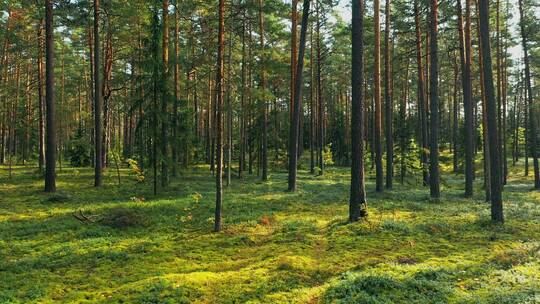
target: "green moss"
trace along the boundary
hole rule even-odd
[[[299,192],[287,193],[286,172],[274,172],[269,183],[261,183],[255,175],[236,180],[225,190],[224,209],[224,232],[212,233],[214,181],[204,165],[186,171],[157,196],[152,196],[151,184],[140,184],[130,178],[128,170],[122,170],[122,185],[118,187],[113,172],[105,172],[105,185],[99,189],[92,187],[92,170],[65,168],[58,174],[58,186],[62,200],[42,193],[42,181],[36,178],[34,168],[16,167],[11,181],[0,176],[0,246],[0,303],[347,303],[536,303],[540,287],[540,216],[540,194],[530,191],[531,181],[514,169],[505,192],[506,225],[493,225],[489,220],[489,205],[482,200],[481,179],[475,185],[475,199],[462,199],[462,177],[444,172],[445,184],[441,201],[429,202],[428,190],[413,181],[406,185],[395,184],[394,190],[375,196],[371,179],[367,179],[369,220],[351,224],[347,223],[349,169],[328,167],[324,176],[311,176],[305,171],[299,171]],[[80,221],[73,216],[80,210],[93,221]]]

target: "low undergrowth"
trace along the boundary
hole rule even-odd
[[[463,199],[461,177],[446,173],[440,202],[430,202],[428,190],[411,182],[381,194],[374,194],[372,180],[367,180],[369,220],[353,224],[347,224],[349,177],[347,168],[329,168],[321,178],[300,170],[299,189],[296,193],[286,192],[286,173],[274,173],[268,183],[262,183],[254,176],[233,180],[231,186],[225,190],[223,233],[213,233],[213,179],[204,166],[185,171],[157,196],[153,196],[149,182],[141,183],[133,179],[128,169],[122,169],[122,184],[118,186],[114,171],[106,171],[105,184],[101,189],[92,188],[92,169],[63,168],[58,176],[58,194],[48,195],[41,193],[42,181],[36,177],[35,168],[16,166],[11,180],[0,171],[0,303],[401,303],[540,303],[540,193],[530,191],[531,182],[516,174],[511,175],[505,194],[506,223],[503,227],[489,222],[489,206],[482,198],[481,180],[477,180],[475,199]]]

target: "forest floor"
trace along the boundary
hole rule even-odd
[[[183,171],[181,176],[172,180],[170,187],[153,197],[150,182],[139,184],[129,170],[122,169],[121,186],[117,182],[115,169],[106,170],[105,185],[100,189],[93,188],[92,169],[64,168],[58,172],[58,194],[47,195],[42,192],[43,181],[34,168],[17,166],[8,180],[6,167],[0,168],[0,303],[498,303],[540,303],[540,193],[531,191],[533,182],[513,170],[504,194],[506,223],[502,226],[490,224],[490,206],[484,202],[480,178],[475,185],[477,191],[473,200],[462,197],[463,176],[444,173],[441,202],[429,201],[429,191],[414,181],[403,186],[396,182],[393,190],[375,195],[372,178],[367,181],[369,221],[347,224],[349,181],[349,169],[329,167],[324,176],[312,176],[300,170],[297,193],[286,192],[286,172],[272,174],[269,182],[263,183],[256,177],[234,178],[231,186],[224,191],[224,232],[213,233],[214,179],[204,166]]]

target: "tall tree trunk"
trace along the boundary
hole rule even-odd
[[[152,158],[153,180],[153,194],[157,196],[158,178],[158,130],[158,125],[159,121],[158,116],[158,103],[159,79],[159,68],[157,64],[155,64],[159,59],[159,45],[158,47],[159,34],[157,29],[159,25],[159,19],[157,11],[157,7],[153,15],[151,45],[152,43],[152,59],[154,62],[152,73],[152,101],[153,105],[152,114],[152,122],[151,126],[152,130]]]
[[[45,192],[56,192],[56,137],[55,114],[54,78],[54,39],[53,16],[53,6],[51,0],[45,0],[45,10],[46,14],[45,23],[46,38],[45,42],[46,50],[46,152]]]
[[[418,109],[418,114],[420,121],[419,127],[420,139],[420,156],[422,168],[424,185],[427,185],[429,178],[427,161],[428,157],[428,149],[427,144],[428,138],[427,127],[427,105],[424,72],[422,61],[421,29],[419,7],[419,0],[415,0],[414,4],[415,18],[416,46],[417,68],[417,75],[418,81],[417,85]]]
[[[527,90],[526,85],[524,82],[524,123],[523,125],[525,134],[524,135],[525,139],[524,156],[524,175],[525,177],[529,176],[529,157],[530,137],[530,131],[531,133],[530,126],[529,117],[528,92],[528,88]],[[523,75],[522,76],[525,81],[525,72],[524,70],[522,71]]]
[[[324,149],[324,105],[322,87],[322,66],[321,43],[321,36],[320,31],[321,27],[320,8],[320,0],[317,0],[316,5],[316,18],[317,22],[316,27],[316,36],[317,58],[317,99],[318,111],[317,109],[318,116],[317,133],[318,153],[319,175],[323,175],[324,171],[324,159],[323,155]]]
[[[172,176],[177,178],[178,174],[178,161],[179,151],[178,147],[180,143],[178,139],[178,110],[180,94],[179,81],[180,70],[179,59],[179,50],[180,46],[179,39],[179,21],[178,0],[175,0],[174,13],[174,37],[173,41],[174,45],[174,98],[171,129],[173,137],[172,142]],[[184,151],[186,153],[188,152]]]
[[[383,192],[383,172],[382,153],[383,155],[382,146],[382,118],[381,95],[380,64],[380,0],[374,0],[374,29],[375,37],[374,70],[373,74],[374,84],[375,119],[374,134],[375,156],[376,182],[376,192]]]
[[[23,164],[26,165],[29,157],[30,144],[30,140],[32,124],[33,113],[32,106],[31,83],[32,79],[31,63],[31,59],[28,59],[27,64],[26,77],[27,75],[26,84],[26,88],[25,93],[26,97],[25,112],[25,121],[24,134],[23,159]]]
[[[472,197],[473,193],[474,165],[474,137],[472,93],[471,70],[472,57],[471,36],[471,23],[470,0],[466,0],[466,21],[464,29],[463,22],[461,0],[458,0],[458,24],[460,32],[460,53],[462,72],[463,100],[464,104],[465,136],[464,146],[465,150],[465,197]]]
[[[518,129],[520,118],[520,114],[519,103],[521,99],[521,86],[519,82],[519,75],[518,78],[516,91],[517,90],[514,96],[514,100],[512,113],[513,113],[511,122],[512,134],[512,166],[515,166],[518,159],[518,143],[519,129]]]
[[[40,172],[43,172],[43,168],[45,161],[45,130],[44,125],[45,105],[44,98],[45,100],[44,87],[44,69],[43,65],[44,49],[45,43],[43,35],[44,24],[45,20],[41,19],[38,25],[37,37],[38,39],[38,117],[38,167]]]
[[[315,63],[314,56],[314,36],[313,23],[310,27],[310,141],[309,139],[310,147],[310,173],[313,174],[315,173],[315,165],[316,161],[315,156],[315,145],[316,141],[315,136],[315,117],[316,113],[315,108],[315,78],[314,67]]]
[[[352,75],[351,79],[352,89],[351,137],[352,149],[351,161],[352,159],[351,170],[351,182],[349,208],[349,222],[357,221],[362,217],[367,217],[367,206],[364,179],[364,150],[363,146],[364,124],[364,109],[363,90],[362,86],[364,77],[363,72],[363,9],[362,0],[352,1],[352,62],[351,60]]]
[[[459,130],[459,113],[458,90],[459,92],[458,85],[458,72],[459,70],[456,56],[454,53],[454,85],[453,108],[453,115],[452,138],[453,160],[453,172],[457,174],[459,170],[458,155],[459,155],[458,150],[458,142],[459,138],[458,134]]]
[[[491,218],[493,222],[504,223],[502,199],[502,192],[500,158],[500,154],[497,148],[499,145],[498,139],[497,112],[497,107],[495,99],[495,91],[493,81],[492,62],[490,42],[489,21],[489,6],[487,0],[479,0],[480,34],[482,48],[482,52],[484,76],[484,86],[486,95],[487,107],[487,130],[489,138],[490,148],[490,163],[491,185]]]
[[[384,78],[385,118],[386,150],[386,189],[392,189],[394,171],[393,166],[393,159],[394,155],[393,150],[393,106],[391,82],[392,73],[391,68],[391,54],[390,31],[391,5],[390,0],[386,0],[385,11],[385,53],[384,57],[385,73]]]
[[[169,9],[168,11],[169,4],[169,0],[163,0],[162,15],[162,50],[163,72],[163,78],[161,81],[162,92],[161,113],[161,121],[162,119],[161,129],[161,186],[165,187],[169,184],[168,169],[168,122],[169,118],[168,109],[169,94],[168,90],[169,68],[169,27],[168,21]]]
[[[254,147],[255,139],[253,136],[254,131],[253,104],[253,95],[251,89],[253,86],[253,34],[252,26],[253,26],[250,22],[248,25],[248,61],[247,82],[248,86],[247,93],[248,100],[247,109],[247,136],[248,168],[248,172],[251,176],[253,173],[253,166],[255,158],[254,155]]]
[[[216,202],[215,213],[214,230],[217,232],[221,231],[222,227],[222,190],[223,156],[222,142],[223,128],[222,119],[223,95],[223,81],[224,75],[223,71],[224,63],[224,4],[224,0],[219,0],[219,17],[218,40],[217,65],[216,82],[216,96],[217,94],[216,103],[216,150]]]
[[[241,76],[241,86],[240,109],[240,150],[239,163],[238,174],[239,178],[243,178],[243,173],[245,169],[246,160],[247,140],[246,132],[247,118],[247,112],[245,106],[246,94],[247,96],[246,87],[247,72],[246,63],[246,11],[244,8],[243,12],[242,25],[242,53]]]
[[[226,98],[227,122],[227,157],[226,162],[227,166],[226,173],[226,187],[230,186],[231,182],[232,161],[233,145],[233,117],[231,100],[232,80],[232,66],[231,68],[232,60],[233,38],[232,35],[229,38],[228,52],[227,59],[227,94]]]
[[[503,184],[506,185],[508,176],[507,143],[507,108],[508,98],[507,94],[508,86],[508,65],[507,61],[508,55],[508,18],[510,13],[510,9],[509,0],[507,0],[506,3],[505,28],[504,46],[503,61],[503,71],[502,104],[502,143],[503,175]]]
[[[533,159],[534,173],[534,189],[540,189],[540,177],[538,155],[538,133],[537,135],[538,126],[537,115],[534,108],[532,87],[531,82],[530,62],[528,50],[528,38],[526,33],[523,0],[519,0],[520,22],[520,26],[525,67],[525,84],[527,95],[529,125],[525,126],[529,129],[530,149],[531,155]]]
[[[479,43],[479,48],[478,52],[479,64],[480,84],[482,104],[482,127],[483,131],[482,134],[483,140],[484,172],[484,179],[485,201],[490,203],[491,199],[491,185],[490,162],[490,148],[488,132],[487,121],[487,106],[486,91],[484,85],[484,74],[483,63],[482,50],[482,45],[480,37],[480,30],[479,23],[480,25],[479,12],[479,4],[476,5],[477,11],[477,36]]]
[[[99,20],[100,0],[94,0],[94,26],[93,30],[94,46],[93,50],[94,52],[93,68],[94,78],[94,136],[94,144],[94,186],[99,188],[102,184],[102,141],[100,140],[102,137],[102,125],[101,114],[102,110],[101,97],[100,68],[100,45]]]
[[[264,14],[263,12],[264,4],[263,0],[259,0],[259,26],[260,32],[259,34],[261,51],[264,53],[261,57],[260,84],[261,90],[263,93],[262,108],[263,106],[262,135],[262,150],[261,154],[262,170],[262,180],[267,182],[268,178],[268,156],[267,158],[268,150],[268,104],[265,92],[266,88],[266,75],[265,66],[266,62],[264,52],[265,52],[264,31]]]
[[[297,45],[298,45],[297,38],[297,22],[298,16],[297,12],[298,0],[292,0],[291,17],[291,53],[290,64],[291,62],[290,71],[290,119],[292,122],[294,110],[294,97],[295,83],[297,60],[297,52],[298,54]]]
[[[310,0],[304,0],[303,9],[299,49],[298,56],[295,79],[294,100],[293,98],[294,105],[294,109],[290,127],[289,158],[288,189],[290,191],[296,191],[296,178],[297,174],[298,152],[299,124],[301,104],[302,76],[306,39],[307,26],[309,14]]]
[[[503,83],[502,75],[503,69],[502,65],[503,61],[502,56],[501,37],[500,18],[500,0],[496,0],[496,54],[496,66],[497,80],[496,84],[497,104],[497,108],[498,114],[497,118],[498,128],[499,134],[498,132],[499,143],[498,150],[501,155],[500,157],[501,161],[500,165],[502,174],[501,173],[501,178],[504,186],[504,174],[503,161],[504,163],[503,154],[503,136],[504,130],[502,126],[502,122],[504,113],[502,111],[502,104],[503,100],[502,91]]]
[[[2,56],[0,58],[0,85],[7,87],[8,69],[8,58],[9,36],[5,34],[2,52]],[[4,164],[5,160],[6,149],[5,134],[6,125],[8,124],[7,120],[7,111],[0,111],[0,151],[0,164]],[[7,9],[7,18],[5,27],[8,33],[10,31],[11,9],[9,6]],[[40,36],[42,28],[41,22],[38,27],[38,37],[39,55],[41,55],[41,41]],[[42,170],[42,166],[40,166],[40,171]],[[7,108],[7,101],[5,104]],[[42,165],[42,163],[39,164]]]
[[[430,23],[430,88],[430,126],[431,130],[430,135],[430,195],[432,199],[439,199],[440,195],[439,174],[439,107],[438,84],[438,0],[431,0]]]

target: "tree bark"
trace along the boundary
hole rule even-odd
[[[173,41],[174,45],[174,98],[171,129],[173,137],[172,142],[172,176],[177,178],[178,174],[178,160],[179,152],[178,148],[179,144],[178,137],[178,112],[180,93],[180,89],[179,87],[180,83],[179,77],[180,73],[179,56],[180,47],[179,38],[179,13],[178,0],[175,0],[174,13],[174,37]]]
[[[297,39],[297,20],[298,16],[297,12],[298,0],[292,0],[291,19],[291,56],[290,60],[291,64],[290,69],[290,119],[292,122],[294,110],[294,97],[295,83],[297,60],[297,52],[298,54],[297,47],[298,44]]]
[[[351,182],[349,208],[349,221],[352,222],[358,221],[361,217],[367,217],[367,206],[364,179],[364,149],[363,145],[364,125],[364,109],[363,90],[362,86],[363,82],[363,50],[364,46],[363,41],[363,9],[362,0],[356,0],[352,2],[352,59],[351,63],[352,73],[351,81],[352,87],[351,137],[352,149],[351,161]]]
[[[382,146],[382,116],[381,95],[380,64],[380,0],[374,0],[374,29],[375,37],[374,66],[373,78],[374,80],[374,92],[375,114],[374,139],[375,151],[376,186],[376,192],[383,192],[383,172],[382,153],[383,155]]]
[[[458,155],[459,155],[458,150],[458,142],[459,138],[458,134],[459,128],[459,113],[458,90],[459,92],[458,85],[459,81],[458,72],[459,70],[456,56],[454,53],[454,85],[453,108],[453,114],[452,138],[453,160],[453,172],[457,174],[459,170]]]
[[[45,105],[44,98],[44,70],[43,66],[44,40],[43,33],[44,23],[44,19],[41,19],[38,25],[37,35],[38,43],[38,86],[38,153],[38,167],[40,172],[43,172],[43,168],[45,161],[45,141],[44,118],[45,111],[44,106]]]
[[[229,39],[227,62],[227,94],[226,98],[227,122],[227,137],[226,142],[227,140],[226,169],[226,186],[229,187],[231,183],[232,160],[233,146],[233,113],[231,100],[232,80],[232,66],[231,68],[232,60],[233,38],[230,34]]]
[[[290,129],[289,156],[288,190],[291,191],[296,191],[296,181],[297,171],[298,151],[299,125],[301,102],[302,76],[306,38],[307,26],[309,14],[310,0],[304,0],[301,30],[300,40],[295,79],[294,100],[293,98],[294,105],[293,118],[291,121]]]
[[[418,114],[420,122],[419,126],[420,140],[420,157],[423,175],[423,181],[424,185],[428,185],[429,177],[427,160],[428,158],[428,148],[427,143],[428,139],[427,124],[427,105],[424,72],[422,61],[421,29],[419,7],[419,0],[415,0],[414,4],[415,18],[416,46],[417,72],[418,84],[417,82],[418,106]]]
[[[483,134],[482,132],[483,140],[484,172],[484,179],[485,201],[490,203],[491,199],[491,184],[490,161],[490,148],[488,132],[487,121],[487,108],[486,91],[484,85],[484,75],[482,50],[482,45],[480,37],[479,18],[479,8],[478,4],[476,5],[477,11],[477,36],[479,43],[479,48],[478,52],[479,64],[480,84],[482,104],[482,122]]]
[[[94,0],[94,25],[93,29],[94,47],[93,49],[94,53],[93,67],[94,79],[94,143],[94,186],[99,188],[102,184],[102,140],[101,142],[102,134],[102,125],[101,114],[102,110],[101,97],[100,68],[100,45],[99,20],[100,0]]]
[[[239,178],[243,178],[243,173],[245,169],[246,158],[247,142],[246,130],[247,120],[246,122],[247,112],[245,106],[246,94],[247,96],[246,87],[247,72],[246,63],[246,11],[244,8],[243,12],[242,25],[242,53],[241,76],[241,82],[240,113],[240,150],[239,163],[238,174]]]
[[[483,67],[484,75],[484,86],[486,95],[487,107],[487,128],[490,146],[490,163],[491,185],[491,218],[493,222],[504,223],[502,199],[502,191],[500,158],[500,154],[497,148],[499,145],[497,119],[497,107],[495,97],[495,91],[493,81],[492,62],[490,42],[489,21],[489,6],[487,0],[479,0],[480,35],[482,48]]]
[[[393,138],[393,106],[391,82],[391,64],[391,54],[390,31],[391,5],[390,0],[386,0],[385,11],[385,53],[384,57],[385,73],[384,78],[385,118],[386,150],[386,188],[391,190],[393,183],[394,170],[393,165],[394,152],[393,147],[394,143]]]
[[[439,107],[438,84],[438,0],[431,0],[430,23],[430,88],[430,126],[431,130],[430,135],[430,195],[432,199],[439,199],[440,195],[439,174]]]
[[[169,4],[169,0],[163,0],[162,15],[162,50],[163,72],[163,78],[161,82],[162,91],[161,114],[161,121],[162,119],[161,129],[161,186],[166,188],[169,182],[168,171],[168,148],[169,144],[168,135],[168,107],[169,95],[168,90],[169,68],[169,32],[168,21],[169,9],[168,11]]]
[[[260,83],[261,90],[263,93],[263,104],[262,137],[262,150],[261,154],[262,170],[262,180],[267,182],[268,178],[268,156],[267,158],[268,150],[268,104],[266,94],[266,81],[265,60],[266,56],[264,54],[265,45],[264,38],[264,15],[263,11],[264,5],[264,0],[259,0],[259,20],[260,32],[259,34],[261,51],[263,54],[261,57],[260,78],[261,76]]]
[[[324,171],[324,159],[323,155],[324,149],[324,104],[322,88],[322,66],[321,43],[321,36],[320,31],[321,27],[320,10],[320,0],[317,0],[316,5],[316,18],[317,22],[316,27],[316,37],[317,59],[317,103],[318,107],[317,112],[318,116],[317,133],[318,153],[319,175],[323,175]]]
[[[462,72],[462,81],[463,91],[465,135],[464,147],[465,149],[465,197],[472,197],[473,193],[474,165],[474,137],[473,114],[472,93],[471,70],[472,57],[471,36],[471,27],[470,0],[465,0],[466,6],[465,27],[463,26],[463,22],[461,0],[458,0],[458,18],[460,33],[460,53]]]
[[[316,113],[315,104],[315,78],[314,67],[315,63],[314,56],[314,36],[313,23],[310,27],[310,108],[310,138],[309,142],[310,146],[310,173],[313,174],[315,173],[315,165],[316,161],[315,156],[315,146],[316,142],[315,135],[315,123],[316,121],[315,117]]]
[[[222,113],[223,101],[223,81],[224,75],[223,71],[224,63],[224,4],[224,0],[219,0],[219,16],[218,39],[217,64],[216,83],[215,87],[217,96],[216,101],[216,175],[216,203],[215,212],[214,231],[219,232],[222,228],[222,184],[223,162],[222,136],[223,134]]]
[[[45,186],[45,192],[56,192],[56,132],[55,109],[54,82],[54,39],[53,16],[53,6],[51,0],[45,0],[45,11],[46,15],[45,22],[46,40],[45,38],[46,54],[46,135],[46,157]]]

